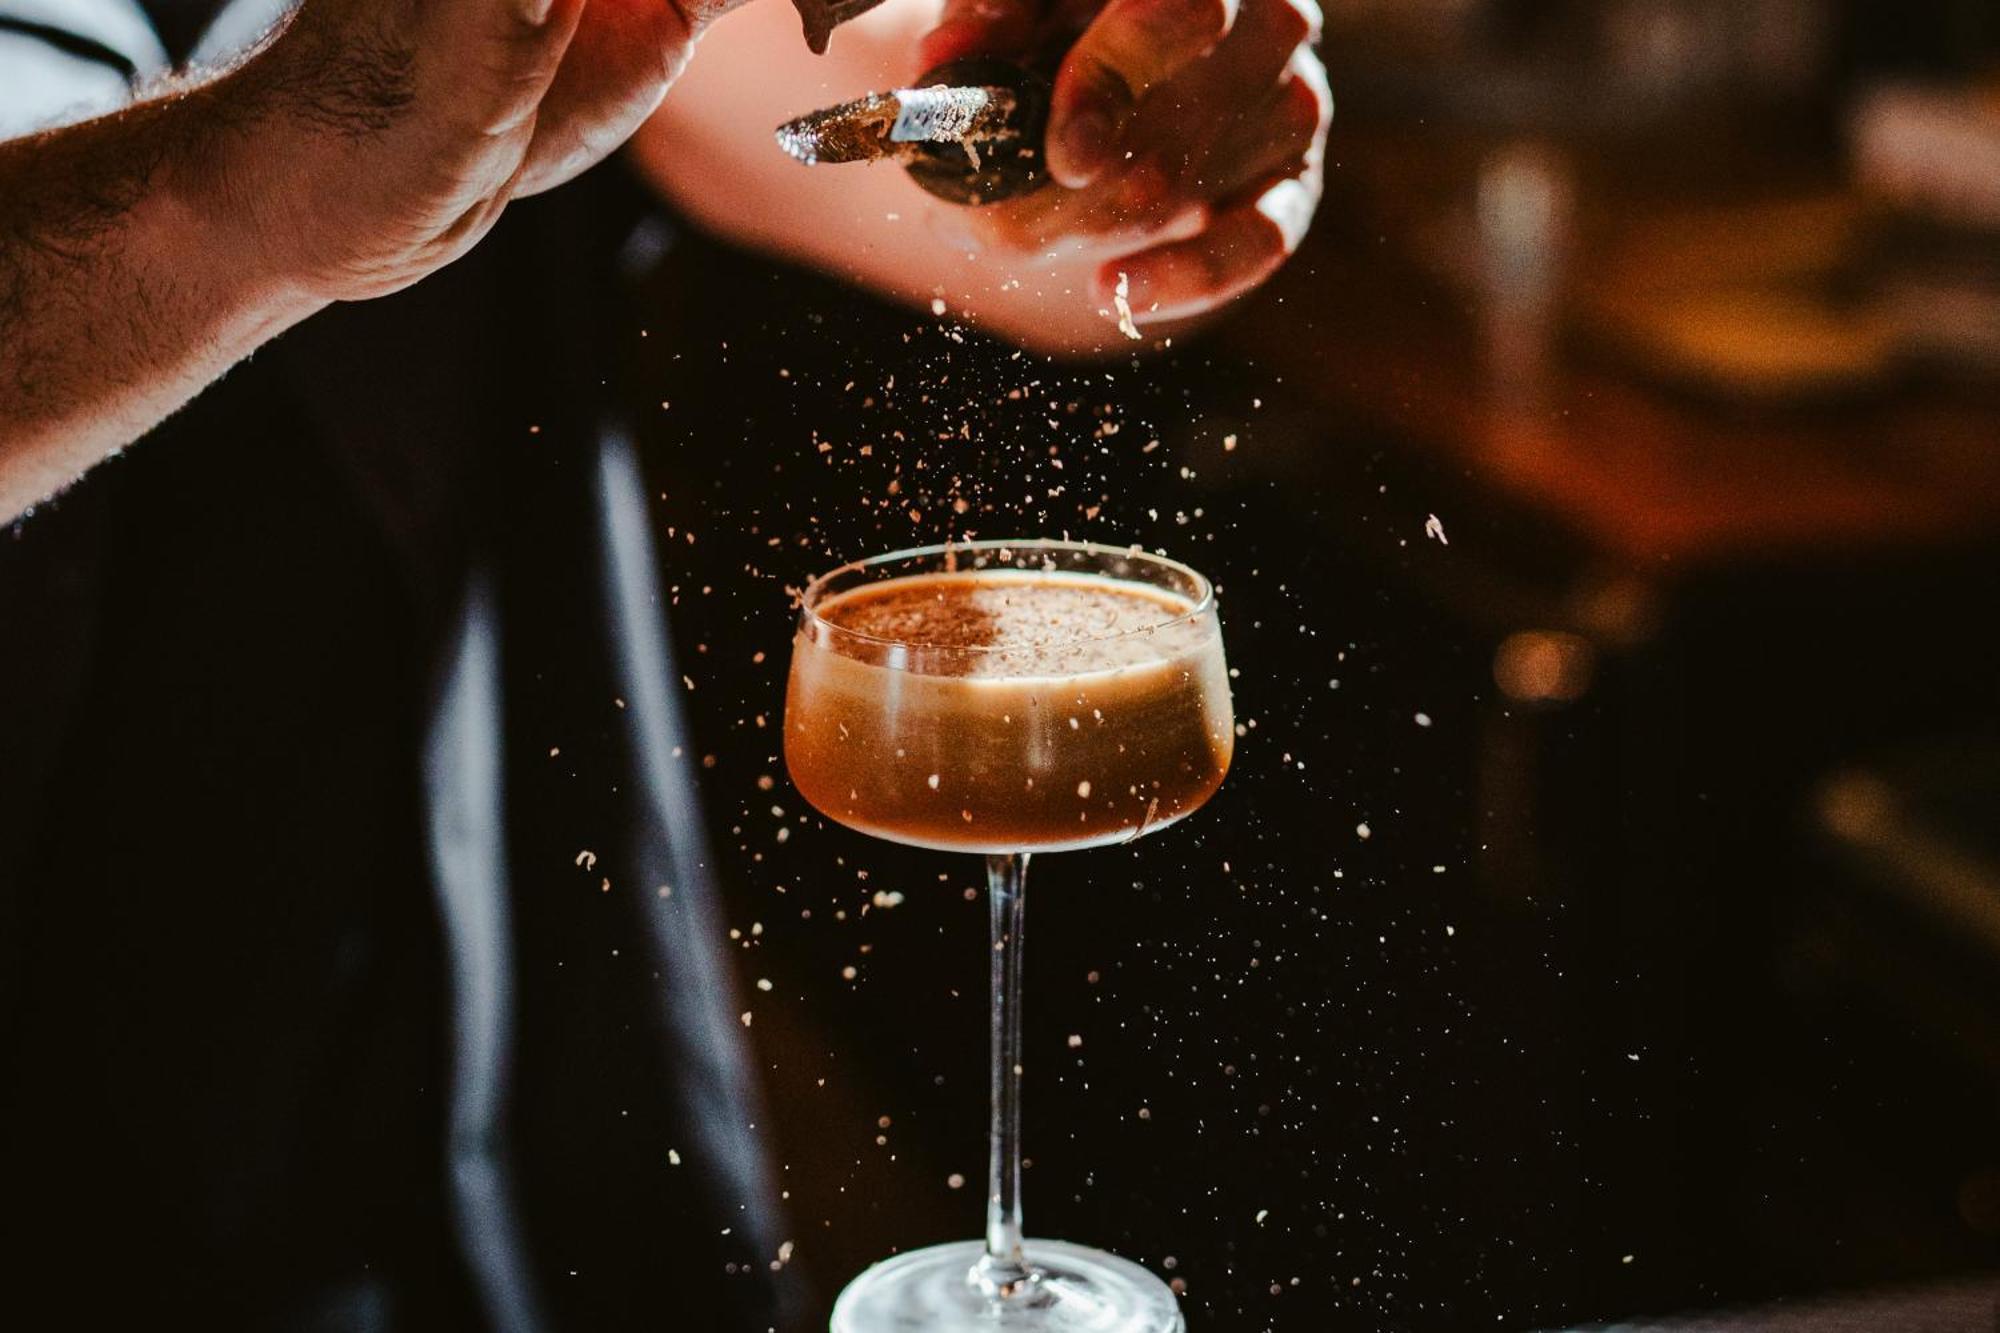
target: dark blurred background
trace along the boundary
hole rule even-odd
[[[834,562],[953,535],[1068,534],[1165,548],[1219,581],[1243,738],[1230,782],[1205,813],[1136,847],[1041,860],[1030,881],[1029,1230],[1113,1247],[1181,1281],[1197,1329],[1525,1328],[1949,1278],[2000,1262],[2000,687],[1993,649],[2000,569],[2000,11],[1988,0],[1330,0],[1325,48],[1339,102],[1322,220],[1288,273],[1222,325],[1153,356],[1060,367],[696,238],[652,273],[631,363],[688,684],[790,1202],[795,1275],[821,1311],[847,1275],[898,1248],[977,1234],[984,1164],[985,918],[972,859],[901,851],[824,823],[791,791],[777,753],[792,587]]]

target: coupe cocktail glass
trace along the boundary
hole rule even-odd
[[[986,856],[992,929],[992,1102],[986,1239],[915,1250],[874,1266],[849,1285],[834,1307],[833,1333],[994,1333],[1171,1333],[1184,1327],[1174,1294],[1138,1264],[1069,1242],[1023,1238],[1020,1193],[1022,927],[1026,868],[1031,854],[1121,843],[1164,827],[1200,807],[1223,781],[1232,753],[1235,726],[1212,587],[1192,568],[1138,551],[1061,540],[979,541],[899,552],[839,568],[805,589],[793,652],[784,726],[786,764],[801,793],[824,815],[861,832],[907,844]]]

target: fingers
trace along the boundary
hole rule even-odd
[[[1263,283],[1297,248],[1310,222],[1319,195],[1316,174],[1267,181],[1247,196],[1217,212],[1209,226],[1195,238],[1166,244],[1105,264],[1096,277],[1101,296],[1107,300],[1122,271],[1129,283],[1127,299],[1138,323],[1188,318],[1215,308]]]
[[[1191,220],[1197,232],[1208,226],[1212,212],[1224,212],[1254,186],[1259,193],[1281,178],[1304,178],[1317,197],[1325,136],[1333,111],[1323,69],[1310,53],[1300,50],[1280,83],[1271,88],[1260,105],[1229,120],[1228,129],[1206,144],[1183,149],[1168,139],[1083,191],[1051,191],[1052,195],[1080,202],[1093,201],[1095,208],[1075,210],[1070,225],[1110,245],[1125,241],[1127,249],[1151,248],[1183,238]]]
[[[1200,185],[1210,198],[1231,197],[1259,179],[1294,176],[1318,165],[1320,148],[1331,122],[1332,102],[1323,71],[1315,60],[1298,60],[1257,115],[1246,119],[1239,131],[1221,144],[1211,156]]]
[[[1279,81],[1254,112],[1239,117],[1230,132],[1217,136],[1199,158],[1185,158],[1174,175],[1177,194],[1217,201],[1206,227],[1192,238],[1163,237],[1144,251],[1104,266],[1098,284],[1108,293],[1120,269],[1128,274],[1130,303],[1139,322],[1190,317],[1223,304],[1262,282],[1300,245],[1322,192],[1324,145],[1335,107],[1324,66],[1308,47],[1294,43],[1281,67]],[[1230,44],[1251,38],[1251,24],[1264,21],[1255,11],[1270,0],[1248,0]],[[1267,55],[1231,53],[1232,58],[1263,60]],[[1283,38],[1283,24],[1270,29],[1273,36]],[[1209,95],[1220,97],[1225,89],[1216,86]]]
[[[1051,257],[1058,246],[1109,259],[1094,274],[1100,299],[1107,299],[1124,273],[1131,307],[1140,323],[1184,319],[1214,309],[1265,281],[1301,243],[1321,193],[1324,143],[1334,107],[1324,68],[1309,47],[1320,22],[1315,0],[1244,0],[1234,16],[1214,0],[1114,0],[1072,51],[1058,76],[1049,152],[1050,173],[1071,188],[1044,192],[993,211],[988,221],[1006,224],[1002,238]],[[1078,127],[1105,103],[1111,103],[1110,151],[1075,152]],[[1054,0],[1058,17],[1075,0]]]
[[[1126,129],[1145,94],[1218,45],[1236,18],[1237,0],[1111,0],[1062,61],[1053,92],[1048,151],[1050,173],[1062,186],[1081,188],[1121,160]]]
[[[1176,90],[1184,83],[1202,97],[1267,88],[1279,81],[1301,49],[1317,41],[1321,23],[1320,12],[1314,0],[1240,0],[1241,10],[1225,40],[1209,58],[1190,68]]]
[[[616,149],[653,112],[692,54],[692,33],[710,9],[666,0],[588,0],[585,16],[562,59],[562,67],[539,107],[528,169],[516,187],[516,194],[537,193],[569,180]]]

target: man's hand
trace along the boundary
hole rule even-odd
[[[971,55],[1028,55],[1079,31],[1055,75],[1046,166],[1058,186],[971,214],[969,222],[986,242],[1028,253],[1071,252],[1095,262],[1096,297],[1108,303],[1120,273],[1128,276],[1130,306],[1138,323],[1203,315],[1271,276],[1302,239],[1321,194],[1324,143],[1333,107],[1324,69],[1312,50],[1321,21],[1313,0],[949,0],[942,21],[922,42],[922,69]]]
[[[244,254],[260,255],[272,278],[324,299],[356,299],[392,291],[451,261],[482,236],[511,198],[557,185],[609,154],[651,113],[688,60],[697,27],[730,4],[651,0],[309,0],[274,44],[210,90],[216,131],[197,141],[185,190]]]
[[[510,199],[560,183],[607,155],[647,118],[688,61],[696,31],[739,0],[306,0],[288,27],[262,50],[214,81],[99,119],[0,144],[0,523],[6,522],[149,429],[254,348],[331,302],[372,297],[409,285],[464,253],[488,230]]]

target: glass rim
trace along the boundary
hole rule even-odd
[[[1113,641],[1187,624],[1214,610],[1216,589],[1206,575],[1183,562],[1147,551],[1141,545],[1117,546],[1103,543],[1055,538],[989,539],[931,544],[883,553],[840,565],[811,579],[798,594],[802,618],[821,632],[865,644],[938,653],[991,654],[1037,651]],[[969,552],[1023,551],[1060,551],[1083,555],[1125,557],[1188,577],[1197,593],[1191,608],[1146,626],[1034,645],[971,645],[945,644],[882,637],[847,628],[819,616],[816,604],[826,585],[840,576],[897,562]],[[1104,575],[1112,582],[1135,582]]]

